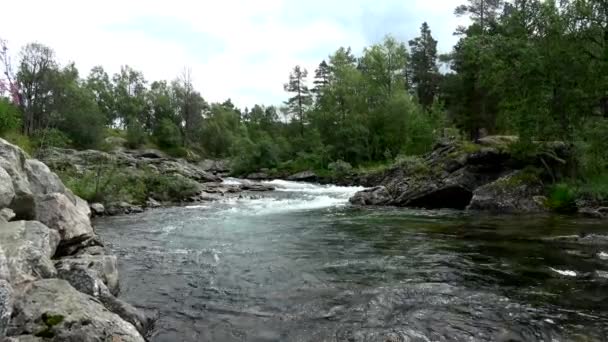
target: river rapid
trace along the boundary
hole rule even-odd
[[[135,215],[103,218],[95,221],[96,231],[119,258],[123,299],[158,316],[151,341],[416,341],[608,341],[608,226],[606,222],[553,216],[493,216],[451,211],[432,211],[386,208],[358,208],[348,205],[348,198],[361,188],[312,185],[277,180],[268,183],[277,187],[276,191],[181,207],[156,209]]]

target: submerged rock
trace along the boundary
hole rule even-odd
[[[73,288],[67,281],[58,279],[45,279],[26,284],[16,290],[13,317],[8,330],[9,335],[15,336],[32,334],[37,337],[42,337],[50,341],[77,341],[88,342],[107,341],[144,342],[143,338],[134,326],[108,310],[96,299]]]

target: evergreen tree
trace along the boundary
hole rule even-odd
[[[308,74],[307,70],[299,66],[295,66],[289,77],[289,82],[284,85],[284,90],[289,93],[293,93],[295,95],[289,98],[285,103],[288,115],[289,114],[296,117],[300,127],[300,133],[303,137],[304,133],[305,117],[307,108],[312,104],[312,98],[306,82],[307,74]]]
[[[409,66],[412,77],[412,83],[420,102],[424,108],[428,108],[433,104],[437,91],[440,76],[437,65],[437,41],[432,37],[430,28],[426,22],[422,24],[420,31],[420,36],[414,39],[409,41],[411,52],[410,62]]]

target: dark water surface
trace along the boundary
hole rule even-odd
[[[608,341],[608,225],[599,221],[553,217],[483,216],[446,211],[425,211],[389,209],[358,209],[346,205],[346,200],[357,188],[322,187],[286,182],[274,182],[281,189],[258,199],[234,199],[197,206],[153,210],[137,215],[101,219],[95,222],[97,231],[119,257],[123,298],[136,306],[159,314],[152,341],[546,341]]]

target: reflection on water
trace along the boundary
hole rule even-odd
[[[461,212],[354,208],[347,205],[347,198],[358,189],[274,181],[277,191],[252,199],[235,199],[186,207],[154,210],[138,215],[102,219],[96,222],[98,232],[120,258],[122,296],[134,305],[159,314],[152,341],[608,341],[608,227],[600,222],[550,217],[517,217],[468,215]]]

